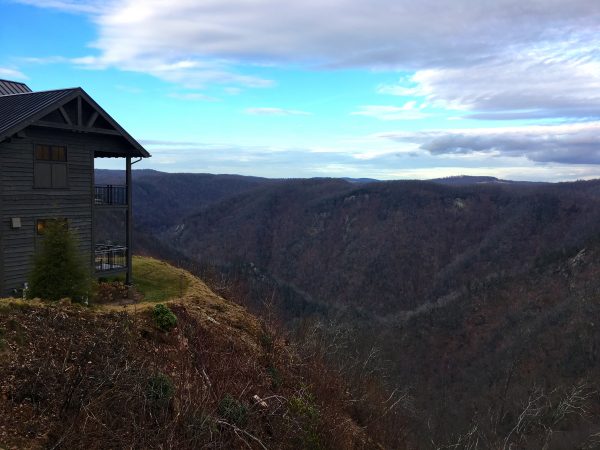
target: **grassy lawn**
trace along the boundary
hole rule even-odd
[[[138,292],[142,293],[145,301],[150,301],[159,302],[180,297],[185,293],[189,285],[189,280],[181,271],[161,261],[145,257],[133,256],[133,283]],[[113,278],[123,281],[124,277]]]
[[[186,276],[179,270],[161,261],[149,258],[133,256],[133,282],[136,289],[144,295],[146,301],[154,301],[158,302],[174,298],[180,297],[186,292],[189,282]]]

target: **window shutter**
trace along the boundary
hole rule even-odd
[[[52,172],[52,164],[50,163],[38,162],[35,164],[34,171],[35,187],[40,188],[49,188],[53,187],[52,182],[53,175]]]
[[[67,188],[67,169],[66,164],[52,164],[52,188]]]

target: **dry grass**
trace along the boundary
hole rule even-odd
[[[163,302],[177,315],[177,328],[167,333],[158,330],[151,319],[150,310],[156,303],[84,307],[77,305],[8,299],[0,300],[0,448],[141,448],[364,448],[372,445],[349,417],[342,383],[321,369],[322,381],[330,385],[325,389],[306,376],[304,364],[284,341],[243,308],[216,295],[201,281],[186,272],[155,260],[139,260],[150,266],[158,265],[169,280],[185,278],[186,290]],[[166,380],[174,386],[174,395],[157,398],[154,380]]]

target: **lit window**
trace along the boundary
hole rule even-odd
[[[39,161],[49,161],[66,162],[66,146],[48,145],[43,145],[37,144],[35,152],[35,159]]]
[[[68,229],[68,223],[67,219],[63,218],[60,218],[56,219],[38,219],[36,222],[36,231],[38,235],[43,235],[45,232],[49,224],[52,222],[60,223],[64,228],[64,229]]]

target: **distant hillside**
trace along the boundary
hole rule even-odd
[[[430,181],[442,184],[453,186],[463,186],[475,184],[533,184],[533,182],[525,181],[516,181],[499,179],[495,177],[487,176],[469,176],[464,175],[460,176],[452,176],[443,178],[439,178],[428,180]]]
[[[219,266],[234,264],[251,264],[259,271],[280,281],[315,302],[355,308],[379,314],[410,310],[483,280],[523,273],[547,255],[576,247],[598,232],[600,220],[600,198],[597,194],[600,181],[553,185],[495,185],[446,186],[430,182],[391,182],[356,185],[340,180],[315,179],[290,181],[261,187],[214,204],[184,219],[161,238],[173,248],[191,258]]]
[[[259,186],[277,183],[279,181],[262,178],[233,175],[187,174],[173,174],[149,170],[133,170],[134,187],[133,196],[135,208],[135,217],[138,226],[156,229],[164,228],[179,222],[181,218],[228,197],[247,191]],[[99,169],[95,171],[95,184],[125,184],[124,171]]]
[[[351,183],[358,183],[356,184],[365,183],[369,183],[376,182],[380,181],[380,180],[369,178],[349,178],[347,177],[342,179]]]

